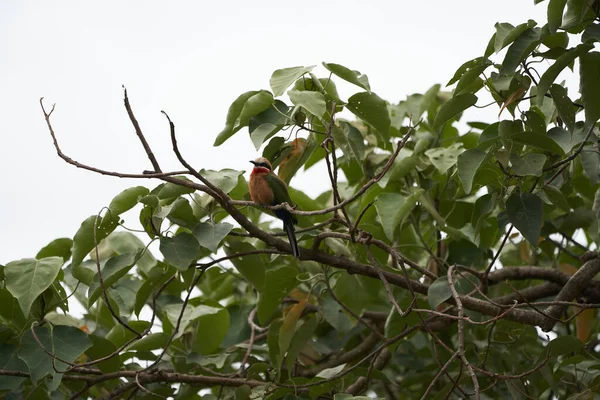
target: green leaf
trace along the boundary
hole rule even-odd
[[[345,155],[353,159],[362,166],[362,162],[365,155],[365,146],[363,136],[357,128],[350,124],[344,121],[340,121],[338,126],[334,124],[332,131],[332,135],[335,141],[336,145],[340,147]]]
[[[73,245],[73,241],[69,238],[60,238],[54,240],[47,245],[38,252],[35,258],[39,260],[44,258],[51,257],[55,256],[63,258],[63,263],[70,259],[71,255],[71,250]]]
[[[7,343],[2,343],[0,346],[0,369],[11,371],[17,371],[27,373],[28,371],[27,365],[17,356],[17,351],[18,349],[15,345]],[[26,378],[22,377],[4,376],[0,376],[0,391],[5,391],[17,389]]]
[[[149,189],[142,186],[135,186],[137,187],[132,187],[125,190],[115,197],[111,202],[109,206],[109,210],[116,215],[119,215],[131,209],[138,203],[138,199],[145,196],[149,193]]]
[[[321,378],[328,379],[332,378],[341,372],[344,368],[346,364],[342,364],[335,367],[325,369],[319,372],[316,376]]]
[[[432,127],[435,130],[439,130],[442,126],[444,124],[452,118],[472,106],[477,102],[477,96],[471,93],[464,93],[453,98],[447,101],[440,109],[435,117]]]
[[[321,299],[321,305],[324,318],[326,322],[330,325],[338,332],[345,333],[350,331],[356,326],[356,321],[350,317],[348,313],[330,296],[323,296]]]
[[[248,132],[252,135],[259,126],[263,124],[270,124],[282,127],[289,122],[289,114],[290,108],[287,104],[280,100],[274,100],[274,106],[268,108],[264,111],[257,115],[250,118],[248,125]]]
[[[548,6],[547,12],[548,22],[548,28],[551,33],[555,33],[562,24],[563,11],[565,7],[567,0],[550,0]]]
[[[107,290],[128,272],[135,264],[141,253],[135,252],[133,253],[127,253],[111,257],[105,264],[101,271],[102,278],[105,290]],[[102,287],[100,284],[100,279],[98,274],[96,274],[88,290],[88,307],[91,307],[102,293]]]
[[[158,266],[149,271],[148,278],[143,281],[142,285],[137,292],[134,306],[134,310],[138,318],[141,310],[148,300],[151,295],[176,273],[176,268],[172,266],[169,266],[161,262]]]
[[[151,269],[157,264],[157,260],[152,254],[149,249],[146,249],[146,245],[136,235],[131,232],[125,231],[117,231],[109,235],[106,240],[112,249],[118,254],[122,254],[140,251],[140,250],[144,250],[136,263],[138,268],[145,274],[148,274]]]
[[[568,96],[567,89],[562,86],[556,84],[552,84],[550,88],[550,93],[555,104],[559,115],[565,124],[568,130],[572,133],[575,127],[575,116],[576,110],[571,100]]]
[[[0,317],[4,318],[6,321],[10,321],[11,325],[16,327],[17,329],[22,328],[30,328],[24,325],[30,321],[26,318],[25,318],[16,298],[6,289],[0,287]]]
[[[115,324],[107,334],[105,338],[114,344],[115,346],[119,347],[135,337],[133,332],[125,328],[120,324]],[[147,321],[138,320],[136,321],[128,321],[128,325],[134,330],[140,334],[146,330],[151,324]]]
[[[600,117],[600,52],[592,52],[580,56],[580,90],[584,107],[585,115],[585,123],[586,127],[590,127],[596,123]]]
[[[588,3],[584,0],[567,0],[567,10],[563,16],[563,23],[561,26],[562,29],[567,30],[577,27],[582,21],[585,18],[590,20],[596,17],[591,4]],[[579,31],[579,29],[573,29]]]
[[[248,125],[250,118],[259,114],[271,106],[274,102],[273,95],[267,91],[250,91],[239,96],[231,105],[227,115],[225,128],[219,133],[213,145],[218,147],[243,127]]]
[[[195,334],[196,338],[194,343],[193,350],[203,355],[213,354],[219,349],[230,327],[230,316],[227,310],[215,302],[214,306],[219,310],[215,313],[206,313],[196,318],[197,324],[197,328]]]
[[[504,47],[510,43],[504,44],[504,40],[509,33],[515,29],[513,25],[509,23],[501,23],[499,22],[495,24],[496,32],[494,36],[494,43],[493,47],[496,54]]]
[[[359,315],[362,314],[363,309],[367,307],[370,300],[368,291],[361,283],[357,276],[342,272],[338,276],[338,278],[333,289],[338,299],[346,305],[352,311]]]
[[[281,126],[270,123],[264,123],[257,127],[250,135],[252,143],[254,144],[256,150],[258,151],[264,142],[271,137],[281,129]]]
[[[477,68],[482,65],[488,66],[492,64],[491,61],[483,57],[479,57],[472,60],[466,62],[458,68],[453,77],[445,86],[450,86],[456,82],[468,71],[474,68]],[[473,73],[474,77],[478,77],[483,70],[481,72]]]
[[[422,115],[426,111],[430,109],[435,103],[437,99],[438,93],[440,92],[441,84],[435,84],[427,90],[423,95],[421,99],[419,110],[419,115]]]
[[[536,90],[537,100],[537,104],[542,107],[545,95],[555,81],[562,70],[570,64],[577,58],[588,52],[593,48],[593,44],[581,44],[559,57],[552,66],[551,66],[545,71],[540,80]]]
[[[226,223],[213,224],[205,222],[200,222],[194,229],[193,233],[200,245],[214,252],[217,251],[219,243],[224,239],[233,228],[233,225]]]
[[[34,330],[39,341],[44,347],[48,351],[55,355],[56,359],[45,352],[34,337],[31,331],[27,330],[22,337],[18,353],[20,358],[28,365],[31,379],[34,384],[38,382],[41,378],[49,374],[53,377],[52,383],[48,386],[50,390],[55,390],[60,384],[62,377],[62,373],[55,372],[53,364],[58,371],[65,371],[69,366],[61,360],[71,363],[87,350],[92,344],[88,336],[78,328],[67,326],[55,326],[52,331],[45,327],[35,327]]]
[[[238,177],[244,173],[244,171],[239,171],[231,169],[223,169],[219,171],[201,169],[200,173],[213,184],[219,188],[226,193],[228,193],[235,188],[238,182]]]
[[[543,37],[542,42],[548,48],[557,52],[560,50],[563,50],[567,48],[569,43],[569,35],[565,32],[560,32],[552,34]],[[556,56],[562,55],[564,52]],[[544,53],[547,54],[548,52]]]
[[[354,84],[362,88],[370,93],[371,91],[367,75],[362,75],[359,71],[351,70],[341,65],[333,63],[325,63],[324,61],[323,65],[325,68],[337,76],[346,81]]]
[[[89,217],[83,222],[73,238],[73,252],[71,265],[74,270],[78,267],[89,252],[115,229],[119,221],[119,217],[108,212],[103,218],[101,218],[95,215]],[[96,237],[94,242],[94,226],[96,225]]]
[[[196,217],[188,199],[187,198],[179,197],[171,204],[171,208],[168,214],[167,218],[172,222],[180,226],[191,230],[196,226],[199,221],[200,220]]]
[[[355,94],[348,99],[348,103],[346,106],[348,110],[378,131],[383,141],[387,142],[389,138],[389,133],[391,122],[386,102],[374,93],[366,92],[361,92]]]
[[[259,254],[255,255],[249,255],[231,258],[230,260],[237,270],[260,292],[264,291],[265,279],[265,268],[268,264],[267,258],[262,255]],[[232,241],[229,246],[224,248],[226,255],[230,257],[238,253],[245,253],[257,250],[251,244],[246,242]]]
[[[513,74],[521,62],[526,59],[539,43],[541,30],[538,27],[533,29],[527,29],[523,31],[509,48],[503,61],[499,74],[506,76]]]
[[[581,38],[582,42],[595,41],[600,41],[600,24],[588,24],[585,29],[583,33]]]
[[[567,130],[559,127],[554,127],[548,131],[547,136],[549,138],[558,144],[562,149],[565,154],[569,152],[577,145],[583,140],[582,129],[582,123],[580,123],[578,129],[577,126],[572,136]]]
[[[570,212],[571,208],[564,194],[557,187],[550,185],[544,185],[543,189],[545,193],[552,202],[555,205],[564,211]]]
[[[194,189],[184,186],[168,182],[165,183],[157,194],[159,199],[170,199],[178,197],[182,195],[187,194],[194,193],[195,191]],[[191,181],[187,177],[177,177],[182,180]]]
[[[231,273],[222,271],[221,268],[210,268],[206,270],[198,286],[206,298],[217,301],[227,298],[233,294],[234,287],[234,283],[238,282],[236,277]]]
[[[273,105],[274,101],[273,94],[264,90],[262,90],[250,97],[245,103],[240,113],[239,118],[239,122],[240,126],[247,126],[250,118],[255,116],[259,114],[267,109]]]
[[[159,332],[157,333],[152,333],[148,335],[126,347],[125,351],[150,351],[159,349],[163,349],[168,343],[169,336],[163,332]]]
[[[401,195],[396,193],[383,193],[378,196],[375,205],[379,219],[385,233],[389,240],[394,240],[396,229],[402,224],[404,220],[416,205],[418,200],[424,191],[423,189],[419,189],[414,193],[407,197]]]
[[[544,164],[547,158],[545,155],[538,153],[531,153],[522,158],[514,153],[510,153],[510,161],[513,167],[513,171],[516,175],[523,176],[541,176]]]
[[[220,306],[216,307],[205,305],[191,306],[193,305],[188,304],[185,309],[181,318],[180,328],[174,338],[175,339],[181,337],[189,324],[197,320],[200,321],[206,321],[205,317],[225,312],[226,316],[228,320],[228,315],[225,309]],[[175,327],[180,316],[183,304],[170,304],[165,307],[165,312],[170,323]],[[205,323],[202,329],[206,329],[210,331],[210,327],[207,327]]]
[[[549,348],[551,357],[556,357],[568,354],[577,353],[582,350],[584,346],[582,342],[577,338],[568,334],[563,336],[559,336],[552,340],[549,344]]]
[[[269,357],[272,365],[276,368],[279,374],[282,364],[282,360],[280,359],[279,338],[279,334],[282,324],[282,319],[275,319],[270,325],[267,334],[267,341]]]
[[[543,221],[543,202],[537,195],[530,193],[513,193],[506,202],[506,212],[509,220],[514,226],[533,246],[537,247]]]
[[[230,105],[226,119],[226,124],[224,128],[218,135],[213,145],[214,146],[218,146],[222,144],[240,129],[244,126],[239,124],[239,117],[244,106],[248,99],[260,92],[256,91],[249,91],[241,95]]]
[[[288,370],[292,370],[293,365],[298,357],[300,353],[305,346],[312,337],[318,326],[318,321],[315,315],[311,315],[297,330],[292,339],[287,352],[286,363]]]
[[[458,156],[457,166],[458,170],[458,174],[465,193],[470,194],[475,175],[483,163],[487,154],[481,149],[476,148],[467,150]]]
[[[200,246],[197,239],[192,234],[184,232],[172,237],[160,237],[160,250],[165,258],[165,261],[183,271],[187,270],[190,265],[198,258],[200,250]]]
[[[526,23],[521,24],[514,27],[508,23],[496,23],[496,28],[495,43],[494,48],[496,53],[513,42],[525,31],[537,25],[537,22],[530,20]]]
[[[121,364],[121,359],[120,354],[116,354],[117,347],[111,342],[103,337],[95,335],[88,335],[92,342],[92,346],[84,353],[92,360],[97,360],[111,355],[113,356],[94,365],[104,373],[113,373],[119,371]]]
[[[318,118],[322,118],[326,111],[326,103],[325,98],[323,94],[319,92],[309,91],[303,91],[289,90],[288,94],[292,103],[298,106],[302,106],[304,108],[309,112]]]
[[[436,280],[429,286],[428,293],[428,299],[431,309],[435,310],[439,305],[443,303],[451,297],[452,293],[446,276],[442,276]]]
[[[564,151],[560,145],[550,138],[542,134],[534,132],[528,131],[517,133],[509,137],[511,138],[514,142],[530,146],[559,155],[564,155]]]
[[[289,86],[293,83],[299,78],[305,74],[313,70],[314,66],[303,67],[302,65],[297,67],[291,67],[275,70],[272,75],[270,79],[270,85],[274,96],[281,96]]]
[[[441,174],[445,174],[448,169],[449,169],[457,163],[458,156],[464,151],[463,144],[459,142],[453,144],[446,148],[442,147],[434,148],[425,151],[425,155],[428,157],[431,162],[438,170]]]
[[[405,197],[397,193],[382,193],[377,198],[375,205],[380,222],[388,239],[393,240],[395,231],[400,222],[400,220],[396,217],[399,206],[405,202]]]
[[[257,306],[257,314],[261,325],[264,325],[285,297],[298,283],[296,279],[297,273],[295,268],[288,266],[279,267],[265,271],[264,290],[259,294],[259,298]]]
[[[398,161],[398,159],[395,160],[390,172],[385,175],[389,175],[389,179],[385,184],[386,189],[391,183],[401,183],[406,175],[416,170],[416,166],[419,162],[419,157],[413,155],[403,158]]]
[[[30,310],[34,300],[48,288],[53,283],[57,276],[63,263],[62,257],[50,257],[39,260],[35,259],[24,259],[17,261],[10,262],[5,266],[4,271],[6,282],[6,287],[17,300],[25,317],[29,316]]]
[[[598,231],[600,235],[600,189],[599,187],[595,194],[594,199],[592,210],[593,210],[596,219],[596,223],[598,224]]]
[[[580,158],[583,169],[585,174],[589,179],[591,184],[594,185],[598,183],[600,176],[600,156],[597,152],[593,151],[582,151],[580,154]]]
[[[481,63],[473,66],[464,72],[461,77],[454,91],[454,97],[461,94],[471,92],[469,89],[473,87],[473,83],[487,68],[490,64],[489,62]]]

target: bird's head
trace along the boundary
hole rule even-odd
[[[255,165],[252,172],[253,174],[258,173],[267,173],[271,171],[272,171],[272,166],[270,162],[265,158],[264,157],[260,157],[250,162]]]

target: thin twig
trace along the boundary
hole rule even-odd
[[[549,167],[543,169],[544,172],[547,172],[559,167],[571,161],[577,157],[587,143],[588,140],[595,127],[595,124],[591,124],[591,125],[585,137],[578,148],[576,150],[572,155],[554,164]]]
[[[458,352],[454,352],[450,358],[448,360],[442,367],[438,372],[430,383],[425,392],[421,398],[421,400],[426,400],[434,385],[441,376],[448,368],[453,361],[455,360],[458,355]]]
[[[123,84],[124,98],[124,104],[129,117],[131,122],[140,141],[154,169],[154,172],[162,172],[162,171],[156,158],[144,136],[137,120],[135,117],[130,104],[127,92],[127,90]]]
[[[481,289],[484,294],[487,290],[487,285],[488,287],[487,280],[488,276],[495,263],[499,257],[505,245],[509,238],[514,226],[511,224],[509,228],[505,234],[503,239],[499,247],[494,256],[486,268],[480,279],[481,279]]]
[[[96,266],[102,294],[107,307],[115,320],[122,326],[126,329],[133,333],[139,340],[143,336],[124,321],[120,317],[114,310],[110,302],[104,282],[101,271],[100,260],[97,237],[97,230],[98,226],[99,214],[97,214],[94,221],[93,232],[93,237],[95,257]],[[112,219],[109,209],[106,214]]]
[[[358,321],[366,327],[372,332],[376,334],[382,341],[386,339],[384,335],[377,328],[373,326],[367,321],[363,318],[357,314],[344,303],[339,299],[333,290],[329,282],[329,276],[326,275],[324,280],[327,287],[329,293],[333,299],[335,301],[351,315]]]
[[[471,365],[465,355],[464,340],[464,322],[462,319],[464,312],[462,302],[454,285],[453,278],[453,273],[455,266],[453,265],[448,269],[447,274],[448,284],[457,307],[459,319],[457,323],[458,327],[458,348],[457,352],[463,363],[467,369],[467,371],[472,380],[475,394],[475,399],[479,400],[480,396],[478,379]]]
[[[53,104],[52,108],[48,113],[46,110],[43,103],[44,97],[40,98],[40,103],[48,129],[52,138],[55,149],[59,157],[68,163],[76,167],[104,175],[122,178],[148,179],[155,178],[160,178],[188,174],[188,171],[182,171],[150,173],[135,174],[115,172],[97,168],[81,163],[71,158],[63,153],[59,145],[53,128],[50,121],[50,117],[55,109],[55,104]]]

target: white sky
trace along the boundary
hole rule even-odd
[[[547,3],[533,6],[533,0],[375,1],[224,1],[220,3],[196,1],[5,1],[0,1],[0,107],[2,118],[0,142],[0,263],[34,256],[39,249],[57,237],[72,237],[84,219],[96,213],[124,188],[141,184],[154,188],[159,181],[135,181],[102,176],[70,166],[56,156],[37,100],[45,95],[47,105],[58,104],[52,120],[64,153],[81,162],[114,171],[137,173],[151,168],[123,108],[121,85],[125,83],[136,115],[164,170],[181,169],[171,151],[167,125],[159,110],[166,110],[176,124],[184,156],[199,168],[221,169],[225,167],[248,170],[248,161],[257,154],[244,130],[220,148],[211,147],[214,139],[223,126],[229,105],[240,94],[249,90],[268,89],[271,72],[278,68],[334,62],[368,74],[372,89],[386,100],[396,102],[415,92],[423,92],[436,83],[446,83],[462,63],[483,53],[497,21],[519,24],[530,18],[544,25]],[[293,186],[314,195],[327,185],[322,171],[315,169],[293,181]],[[496,120],[496,108],[470,118]],[[340,94],[345,97],[360,89],[339,83]]]

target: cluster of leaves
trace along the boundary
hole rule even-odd
[[[597,1],[565,0],[548,2],[548,23],[540,28],[534,20],[516,26],[500,22],[483,55],[463,64],[448,83],[454,90],[442,92],[440,84],[392,105],[372,92],[367,76],[338,64],[323,63],[329,77],[319,78],[310,66],[279,69],[272,74],[269,90],[245,92],[230,105],[225,127],[215,140],[216,147],[246,127],[253,142],[288,184],[300,169],[332,167],[331,189],[314,198],[291,186],[290,195],[300,211],[298,239],[303,250],[300,260],[268,246],[238,223],[242,217],[265,232],[276,230],[260,208],[240,207],[240,218],[223,207],[230,199],[248,200],[248,186],[242,170],[201,170],[199,174],[225,195],[217,195],[210,189],[197,191],[188,178],[169,179],[152,189],[136,185],[117,195],[102,213],[85,219],[74,237],[54,240],[33,258],[14,261],[0,268],[0,390],[5,398],[117,398],[127,392],[141,398],[172,396],[177,399],[324,398],[351,399],[363,393],[400,398],[474,397],[479,398],[591,398],[600,388],[596,308],[569,308],[565,321],[555,327],[550,343],[529,323],[456,306],[452,285],[460,295],[498,305],[508,298],[523,302],[552,301],[563,285],[552,271],[568,279],[582,263],[580,255],[599,239],[600,197],[600,155],[596,124],[600,117],[600,53],[592,50],[600,38]],[[459,122],[461,115],[489,93],[503,118],[497,123]],[[580,87],[577,99],[557,77],[577,65]],[[549,280],[554,290],[535,297],[514,294]],[[499,265],[521,271],[508,282],[493,278]],[[340,98],[335,84],[351,84],[361,90],[346,99]],[[334,118],[343,109],[356,116],[354,122]],[[434,313],[451,316],[440,325],[429,319]],[[384,277],[383,273],[408,283],[408,289]],[[74,298],[83,309],[82,315],[73,311]],[[341,207],[334,205],[355,195],[356,199]],[[533,267],[537,274],[528,276],[526,267]],[[337,181],[337,167],[346,179]]]

